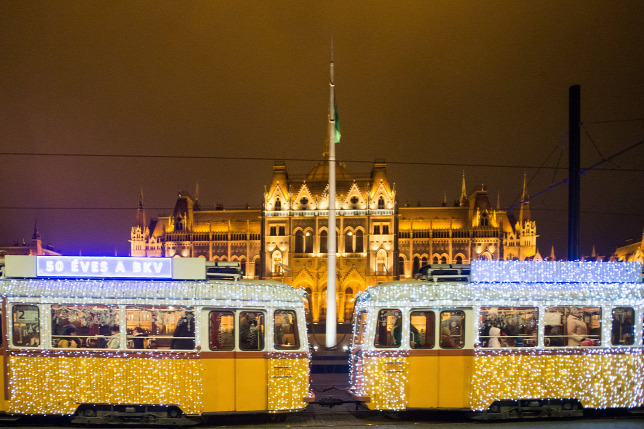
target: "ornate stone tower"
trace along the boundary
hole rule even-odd
[[[504,241],[504,259],[507,260],[515,259],[522,260],[533,258],[537,252],[537,243],[536,222],[531,218],[529,196],[527,192],[527,182],[526,175],[524,172],[524,178],[522,195],[518,221],[515,224],[513,229],[505,234]]]

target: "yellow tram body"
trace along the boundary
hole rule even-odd
[[[238,412],[281,412],[302,410],[312,399],[309,383],[309,359],[306,333],[303,292],[281,283],[271,281],[186,279],[153,280],[123,279],[17,278],[18,268],[10,269],[9,264],[29,265],[34,259],[9,259],[5,268],[9,276],[0,281],[2,308],[2,331],[7,334],[2,343],[2,369],[0,413],[16,415],[75,415],[83,418],[102,413],[112,418],[133,413],[142,419],[152,412],[140,409],[147,407],[175,417]],[[97,319],[105,319],[107,314],[127,328],[113,334],[116,349],[110,351],[96,342],[109,340],[96,332]],[[95,329],[81,338],[79,346],[68,347],[63,341],[72,338],[57,334],[56,322],[65,322],[68,331]],[[247,345],[251,334],[242,333],[244,318],[253,319],[253,342]],[[177,335],[182,323],[192,320],[192,330],[182,337]],[[136,344],[135,330],[143,331],[147,328],[143,342]],[[175,274],[181,271],[181,260],[173,260]],[[177,347],[178,341],[188,339],[188,346]]]
[[[408,282],[390,282],[373,287],[358,298],[352,349],[351,392],[371,409],[381,410],[428,409],[456,409],[486,412],[518,401],[541,406],[552,403],[565,410],[584,408],[631,408],[644,406],[644,355],[642,345],[644,310],[644,288],[641,282],[641,265],[581,265],[574,269],[562,263],[514,263],[478,261],[472,266],[472,283]],[[573,346],[573,334],[566,332],[565,312],[569,311],[588,312],[587,332],[584,343]],[[520,319],[522,331],[502,338],[483,331],[488,326],[502,325],[503,317]],[[462,317],[462,330],[449,336],[446,322],[456,316]],[[598,278],[612,281],[569,281],[585,277],[573,274],[585,270]],[[491,279],[481,274],[482,281],[476,281],[476,270],[486,272],[491,266],[497,271]],[[559,323],[560,335],[552,334],[552,325]],[[397,323],[401,328],[400,341],[394,338]],[[501,273],[505,270],[512,272],[508,281]],[[450,343],[450,336],[459,340]]]

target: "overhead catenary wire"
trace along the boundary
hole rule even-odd
[[[101,211],[105,210],[116,211],[136,211],[139,207],[134,205],[129,207],[89,207],[85,206],[81,207],[49,206],[0,206],[0,210],[40,210],[44,211],[48,210],[57,211],[55,210],[66,211]],[[644,217],[644,213],[640,212],[632,212],[634,213],[590,210],[582,210],[581,212],[585,214],[615,215],[618,216],[629,216]],[[549,208],[545,207],[535,208],[531,207],[531,211],[562,212],[566,212],[567,208]],[[171,207],[146,207],[146,210],[149,210],[165,212],[170,212],[174,209]],[[248,210],[261,210],[260,206],[254,208],[252,207]],[[236,210],[242,208],[232,208],[229,210]],[[210,210],[214,212],[219,210]]]
[[[640,140],[632,145],[592,165],[591,166],[580,171],[580,176],[592,170],[596,170],[596,167],[606,162],[611,162],[615,158],[627,152],[644,143],[644,140]],[[508,207],[506,210],[511,210],[522,204],[550,191],[555,188],[563,184],[568,183],[569,179],[570,178],[566,178],[556,184],[550,186],[534,195]]]
[[[154,159],[189,160],[257,161],[319,162],[324,161],[322,158],[286,158],[264,157],[234,156],[212,155],[160,155],[148,154],[144,155],[122,154],[101,154],[79,153],[40,153],[18,152],[0,152],[0,156],[25,156],[48,157],[66,157],[111,158]],[[389,160],[385,162],[389,165],[411,165],[441,167],[456,167],[460,168],[465,167],[490,168],[525,169],[535,169],[562,170],[562,167],[552,167],[533,165],[525,165],[517,164],[513,165],[495,164],[471,163],[460,162],[458,163],[438,162]],[[597,171],[644,172],[644,169],[638,168],[601,168]],[[363,163],[372,164],[374,160],[344,159],[346,160],[338,159],[337,163]]]

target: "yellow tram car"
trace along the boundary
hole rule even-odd
[[[470,282],[440,282],[440,276],[431,281],[404,281],[384,283],[369,289],[357,298],[351,358],[351,393],[370,408],[378,410],[437,409],[469,410],[481,418],[512,418],[534,416],[573,416],[583,414],[583,408],[635,408],[644,406],[644,362],[642,337],[644,313],[644,287],[642,283],[642,265],[638,263],[472,261]]]
[[[104,423],[130,421],[163,424],[185,424],[209,414],[228,413],[286,412],[300,410],[313,400],[309,384],[309,361],[303,292],[278,282],[245,280],[213,280],[212,266],[203,259],[7,256],[0,285],[2,336],[0,359],[4,374],[0,381],[0,415],[69,415],[75,423]]]

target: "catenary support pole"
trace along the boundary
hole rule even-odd
[[[569,198],[568,221],[568,261],[579,260],[580,209],[580,124],[580,85],[574,85],[569,88]]]

